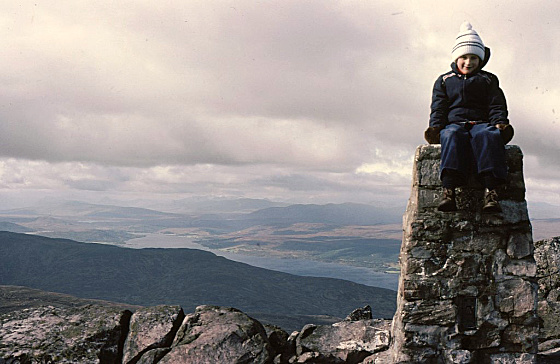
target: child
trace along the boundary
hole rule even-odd
[[[496,187],[506,182],[507,172],[504,146],[513,138],[513,129],[509,123],[506,101],[496,76],[481,69],[488,63],[490,52],[470,23],[466,22],[461,25],[452,53],[452,70],[442,75],[436,80],[433,90],[429,126],[424,135],[429,144],[441,144],[441,159],[440,176],[443,187],[443,197],[438,207],[439,211],[448,212],[457,210],[455,198],[455,188],[465,184],[470,174],[474,172],[486,190],[482,212],[501,212]]]

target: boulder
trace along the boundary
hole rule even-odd
[[[358,321],[344,321],[331,325],[306,325],[297,336],[296,341],[296,345],[297,363],[359,363],[369,356],[377,352],[385,350],[389,347],[390,335],[390,321],[386,320],[362,320]]]
[[[270,325],[264,325],[268,340],[270,344],[272,353],[273,353],[275,363],[284,363],[288,361],[295,353],[295,338],[291,338],[289,334],[278,326]]]
[[[345,319],[345,321],[352,321],[369,320],[373,319],[372,311],[371,306],[367,305],[362,308],[360,308],[356,309],[349,314]]]
[[[177,333],[170,351],[165,355],[159,363],[164,364],[190,363],[192,364],[241,363],[264,364],[272,361],[271,350],[264,327],[258,322],[237,309],[213,306],[198,306],[194,313],[187,315]]]
[[[121,363],[123,341],[128,328],[128,323],[131,315],[131,311],[97,305],[69,308],[64,309],[48,306],[26,309],[5,314],[0,317],[0,362],[13,363],[96,363],[106,364]]]
[[[139,361],[143,354],[153,349],[170,348],[176,333],[185,317],[185,314],[180,306],[155,306],[140,309],[133,314],[131,319],[129,332],[124,347],[124,352],[123,363],[128,364],[134,364]],[[152,351],[149,356],[155,355],[163,351]],[[156,359],[151,359],[143,358],[147,362],[152,362]]]

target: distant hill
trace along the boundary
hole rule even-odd
[[[95,228],[103,230],[116,229],[139,233],[159,230],[167,228],[201,228],[217,233],[236,231],[259,225],[278,226],[287,226],[298,223],[320,223],[334,226],[357,225],[371,225],[397,223],[401,222],[404,208],[383,208],[370,205],[351,203],[318,205],[312,204],[299,204],[286,206],[265,200],[245,199],[236,200],[198,201],[189,201],[191,213],[170,213],[144,208],[94,204],[75,201],[47,205],[37,206],[31,208],[0,211],[0,219],[27,226],[35,231],[63,231],[57,227],[66,225],[66,230],[82,230]]]
[[[124,233],[140,233],[157,231],[166,228],[191,226],[190,219],[187,215],[164,212],[143,208],[94,204],[76,201],[69,202],[45,204],[23,209],[15,209],[0,211],[0,220],[21,224],[37,232],[45,231],[57,237],[68,237],[84,241],[89,241],[101,232],[105,232],[105,236],[109,236],[108,229],[117,231],[118,238],[115,242],[122,242]],[[66,232],[82,233],[73,235]],[[105,238],[97,241],[106,241]]]
[[[137,219],[142,218],[152,218],[173,217],[179,215],[144,208],[132,207],[126,207],[110,205],[93,204],[77,201],[70,201],[56,204],[37,205],[32,208],[20,209],[14,209],[6,211],[2,211],[2,214],[40,215],[47,216],[55,216],[61,218],[65,217],[96,218],[124,218],[133,217]]]
[[[558,236],[560,233],[560,218],[550,218],[546,219],[532,219],[531,222],[533,233],[533,237],[534,241],[546,239]]]
[[[205,214],[190,217],[189,223],[193,226],[210,231],[217,234],[246,229],[253,226],[265,226],[286,227],[294,224],[305,223],[320,223],[333,226],[362,225],[361,226],[382,224],[401,223],[404,209],[397,208],[389,209],[364,204],[344,203],[342,204],[328,204],[324,205],[308,204],[300,204],[278,207],[270,207],[247,213],[221,213]]]
[[[171,200],[138,200],[130,201],[131,206],[139,206],[156,210],[182,214],[191,214],[195,215],[211,213],[246,213],[265,208],[277,206],[286,206],[290,204],[265,199],[245,198],[220,197],[212,196],[192,196],[190,197],[173,199]]]
[[[228,260],[205,251],[186,249],[128,249],[110,245],[78,243],[74,241],[6,232],[0,232],[0,285],[15,285],[74,295],[82,298],[99,299],[138,305],[178,304],[189,311],[202,304],[209,304],[235,307],[258,317],[258,313],[273,315],[325,315],[343,317],[356,308],[368,304],[372,306],[375,318],[388,318],[392,316],[396,306],[396,292],[337,279],[298,276],[264,269]]]
[[[275,224],[316,223],[322,223],[338,225],[369,225],[393,223],[401,221],[404,210],[386,209],[364,204],[348,203],[341,204],[328,204],[324,205],[306,204],[298,204],[285,207],[273,207],[256,211],[244,216],[244,219],[255,221],[256,220],[261,221],[263,224],[267,222]]]
[[[531,219],[554,219],[552,218],[560,219],[560,206],[554,205],[548,203],[540,202],[535,202],[527,201],[528,205],[529,215]]]
[[[0,221],[0,231],[6,231],[20,233],[26,233],[31,232],[34,230],[24,226],[10,222]]]
[[[275,202],[264,199],[252,199],[248,198],[228,199],[222,199],[192,198],[177,201],[176,204],[181,203],[183,212],[199,214],[204,213],[248,213],[257,210],[272,207],[286,206],[288,204]]]

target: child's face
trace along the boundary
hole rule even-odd
[[[456,63],[458,69],[462,74],[467,75],[471,73],[478,68],[478,67],[480,63],[480,59],[477,55],[471,54],[468,54],[461,56],[457,59]]]

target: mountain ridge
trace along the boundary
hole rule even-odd
[[[302,277],[255,267],[242,263],[234,262],[205,251],[190,249],[128,249],[110,245],[75,242],[71,240],[46,238],[42,236],[0,232],[0,285],[17,285],[55,292],[74,295],[81,298],[92,298],[145,306],[163,304],[179,304],[187,310],[192,310],[198,305],[207,304],[237,307],[245,312],[284,315],[326,315],[342,317],[355,308],[370,304],[374,309],[374,316],[380,318],[390,317],[394,313],[396,292],[386,289],[366,286],[351,282],[332,278]]]

